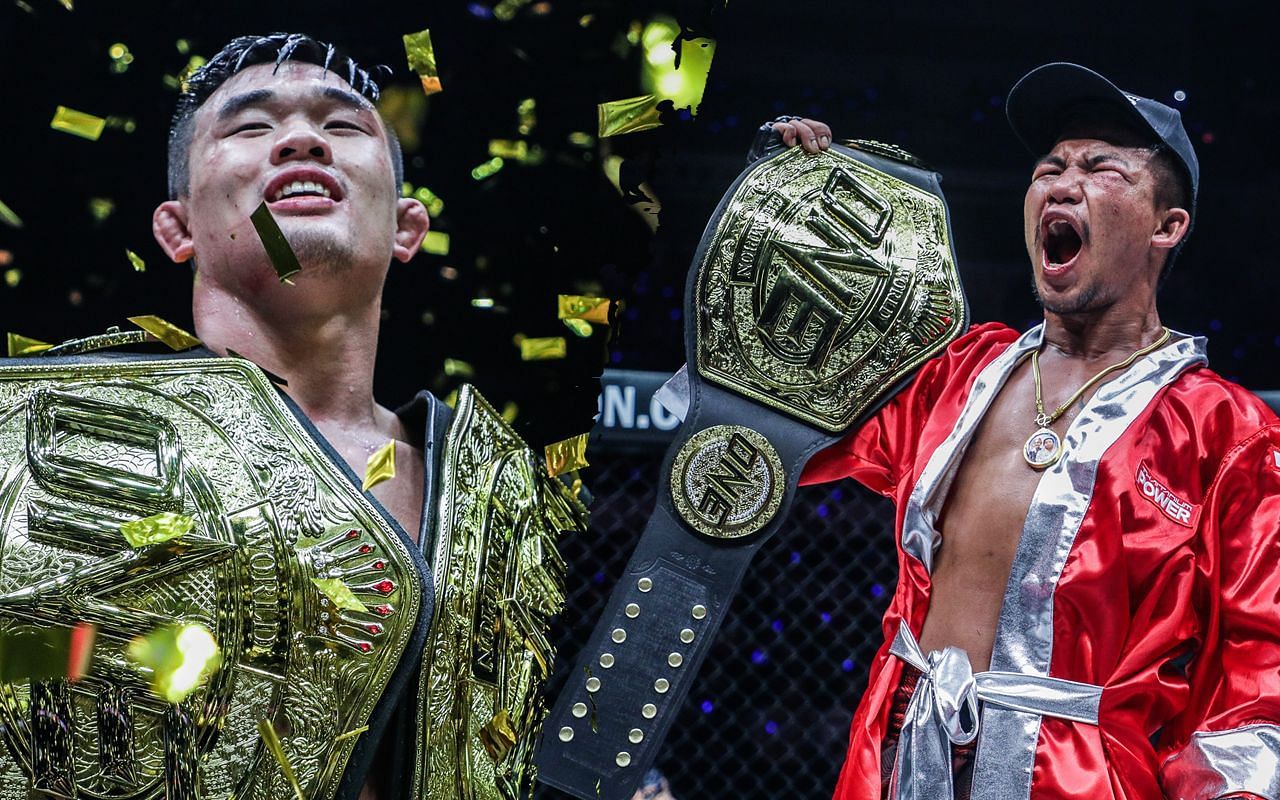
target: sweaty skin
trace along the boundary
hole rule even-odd
[[[1127,132],[1103,124],[1067,130],[1048,156],[1037,163],[1024,205],[1026,241],[1033,268],[1036,290],[1045,309],[1045,346],[1040,354],[1045,409],[1052,412],[1098,372],[1158,339],[1163,332],[1155,304],[1156,284],[1165,253],[1185,236],[1189,215],[1181,208],[1158,208],[1153,200],[1156,177],[1147,149],[1135,145]],[[952,645],[965,649],[976,672],[988,669],[1001,604],[1026,515],[1042,473],[1031,468],[1022,457],[1023,442],[1037,429],[1033,378],[1029,360],[1019,366],[997,396],[970,442],[938,521],[943,543],[935,558],[930,607],[919,642],[925,653]],[[1049,227],[1066,222],[1081,238],[1079,251],[1059,265],[1045,252]],[[1061,436],[1098,387],[1093,387],[1050,427]]]
[[[197,110],[190,152],[190,183],[187,195],[159,206],[152,220],[156,238],[174,262],[197,261],[192,307],[197,334],[211,350],[224,355],[230,348],[287,381],[285,390],[358,476],[363,476],[367,458],[389,439],[397,440],[396,476],[371,491],[412,538],[417,539],[422,517],[423,455],[418,442],[412,442],[397,415],[374,400],[372,389],[382,290],[391,259],[406,262],[415,254],[429,227],[426,211],[416,199],[400,198],[389,153],[387,129],[374,108],[338,76],[315,65],[286,61],[277,71],[272,63],[248,67],[228,80]],[[265,199],[303,266],[291,285],[280,283],[248,218]],[[297,181],[324,186],[329,196],[314,192],[280,198],[279,189]],[[376,800],[372,786],[365,785],[360,800]]]

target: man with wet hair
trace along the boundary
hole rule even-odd
[[[402,157],[396,136],[374,106],[380,88],[368,71],[330,45],[298,33],[235,38],[186,81],[173,121],[169,143],[169,199],[155,210],[154,236],[173,261],[194,263],[193,311],[196,333],[208,349],[221,356],[233,352],[271,373],[354,475],[363,475],[368,457],[391,439],[396,446],[396,477],[370,490],[420,553],[429,535],[428,493],[424,492],[424,439],[431,416],[448,412],[425,392],[397,413],[378,403],[372,394],[383,285],[392,260],[406,262],[417,252],[430,223],[421,202],[400,196]],[[402,748],[414,717],[408,703],[385,702],[387,719],[375,719],[350,761],[340,796],[385,799],[406,795],[413,755]],[[302,270],[282,284],[249,218],[264,201],[296,255]],[[416,663],[421,654],[411,651],[404,660]]]
[[[1037,157],[1024,203],[1025,241],[1045,321],[1023,335],[1001,324],[977,325],[954,342],[870,420],[808,463],[805,482],[851,477],[895,501],[900,582],[882,623],[886,640],[874,659],[835,796],[841,800],[944,798],[1204,798],[1280,796],[1280,530],[1280,423],[1258,398],[1207,369],[1204,340],[1166,329],[1156,308],[1157,289],[1196,216],[1199,162],[1176,109],[1126,92],[1084,66],[1060,63],[1034,69],[1013,87],[1006,108],[1015,132]],[[826,146],[808,121],[786,121],[774,127],[812,148]]]

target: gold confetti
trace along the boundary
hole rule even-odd
[[[409,68],[419,76],[425,94],[429,95],[443,90],[439,77],[429,29],[403,36]]]
[[[518,740],[510,721],[509,715],[506,709],[501,709],[481,728],[480,737],[485,750],[495,763],[503,760]]]
[[[390,440],[379,448],[368,458],[362,485],[362,491],[367,491],[381,482],[394,478],[396,474],[395,463],[395,440]]]
[[[332,602],[339,609],[352,611],[369,612],[368,607],[356,597],[349,587],[340,578],[311,578],[312,582],[322,594]]]
[[[295,793],[297,800],[306,800],[291,763],[284,750],[283,745],[271,721],[267,719],[262,719],[257,723],[257,727],[264,744],[280,766],[286,779]]]
[[[49,349],[54,346],[36,339],[9,332],[7,336],[8,356],[13,357],[29,355]]]
[[[475,180],[483,180],[488,178],[500,171],[503,167],[505,162],[501,157],[494,157],[477,166],[471,170],[471,177]]]
[[[429,216],[434,218],[440,215],[444,209],[444,201],[427,187],[419,187],[415,190],[407,183],[406,196],[411,196],[419,200],[426,208]]]
[[[519,411],[518,404],[513,401],[507,401],[504,405],[501,415],[502,419],[509,424],[513,423],[517,418]]]
[[[169,512],[161,512],[150,516],[119,524],[120,530],[131,547],[135,548],[164,542],[183,536],[194,528],[194,519],[190,516]]]
[[[112,199],[104,197],[95,197],[88,200],[88,205],[90,213],[94,220],[98,222],[105,221],[115,211],[115,204]]]
[[[444,362],[444,370],[446,375],[467,378],[474,377],[475,371],[471,364],[463,360],[451,358],[446,358]]]
[[[595,143],[596,139],[589,133],[578,131],[568,134],[567,139],[569,143],[577,147],[584,148],[592,147]]]
[[[583,338],[589,338],[592,334],[591,324],[582,319],[571,318],[562,320],[563,324],[578,337]]]
[[[470,302],[471,306],[475,308],[490,309],[495,308],[495,302],[493,298],[481,297],[473,298]]]
[[[281,282],[289,282],[291,276],[301,271],[301,266],[291,247],[270,212],[267,204],[264,200],[251,215],[250,218],[256,231]]]
[[[146,272],[146,265],[144,260],[134,252],[126,248],[125,253],[130,263],[137,272]]]
[[[146,635],[132,640],[125,651],[135,664],[150,672],[151,687],[158,697],[172,703],[180,703],[205,682],[221,665],[221,655],[218,645],[209,630],[199,623],[180,623],[161,627]]]
[[[609,324],[609,314],[611,302],[609,298],[573,295],[558,295],[558,318],[564,320],[577,319],[600,324]]]
[[[60,4],[68,11],[74,11],[73,0],[59,0]]]
[[[428,231],[422,242],[421,249],[426,252],[433,255],[448,255],[450,250],[450,234],[436,231]]]
[[[185,350],[200,345],[201,341],[190,333],[155,315],[143,315],[128,318],[128,320],[171,348],[175,351]]]
[[[516,160],[523,162],[528,158],[529,148],[527,142],[523,140],[514,140],[494,139],[489,141],[488,150],[490,156]]]
[[[547,466],[548,475],[553,478],[563,473],[579,470],[589,466],[585,453],[589,434],[585,433],[546,446],[544,450]]]
[[[522,361],[547,360],[565,358],[567,351],[567,344],[564,337],[525,337],[519,342]]]
[[[2,221],[11,227],[16,228],[23,228],[23,222],[19,216],[8,206],[2,201],[0,201],[0,221]]]
[[[525,98],[519,102],[517,107],[518,125],[518,130],[521,135],[529,135],[537,124],[536,107],[536,102],[535,98]]]
[[[334,741],[339,742],[354,738],[369,731],[369,725],[364,725],[341,734],[335,737]]]
[[[133,62],[134,57],[125,44],[121,43],[115,43],[110,46],[108,53],[112,61],[111,70],[113,73],[120,74],[124,73]]]
[[[598,104],[598,136],[607,137],[647,130],[658,127],[662,124],[657,106],[660,100],[657,95],[650,94]]]
[[[58,105],[49,127],[55,130],[61,131],[93,141],[98,141],[106,125],[106,119]]]

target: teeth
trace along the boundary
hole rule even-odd
[[[308,181],[293,181],[277,191],[273,199],[275,201],[298,194],[316,194],[327,198],[331,197],[331,191],[319,183]]]

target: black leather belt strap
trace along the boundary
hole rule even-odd
[[[771,412],[737,395],[695,379],[691,381],[690,413],[683,426],[684,436],[672,448],[662,472],[662,487],[668,486],[674,455],[694,433],[723,423],[756,429],[776,448],[785,476],[781,503],[770,522],[758,532],[742,539],[719,541],[689,533],[673,505],[672,492],[664,490],[615,591],[543,729],[544,745],[539,758],[539,780],[581,797],[628,800],[655,756],[688,692],[755,551],[779,528],[805,462],[814,452],[839,438]]]

